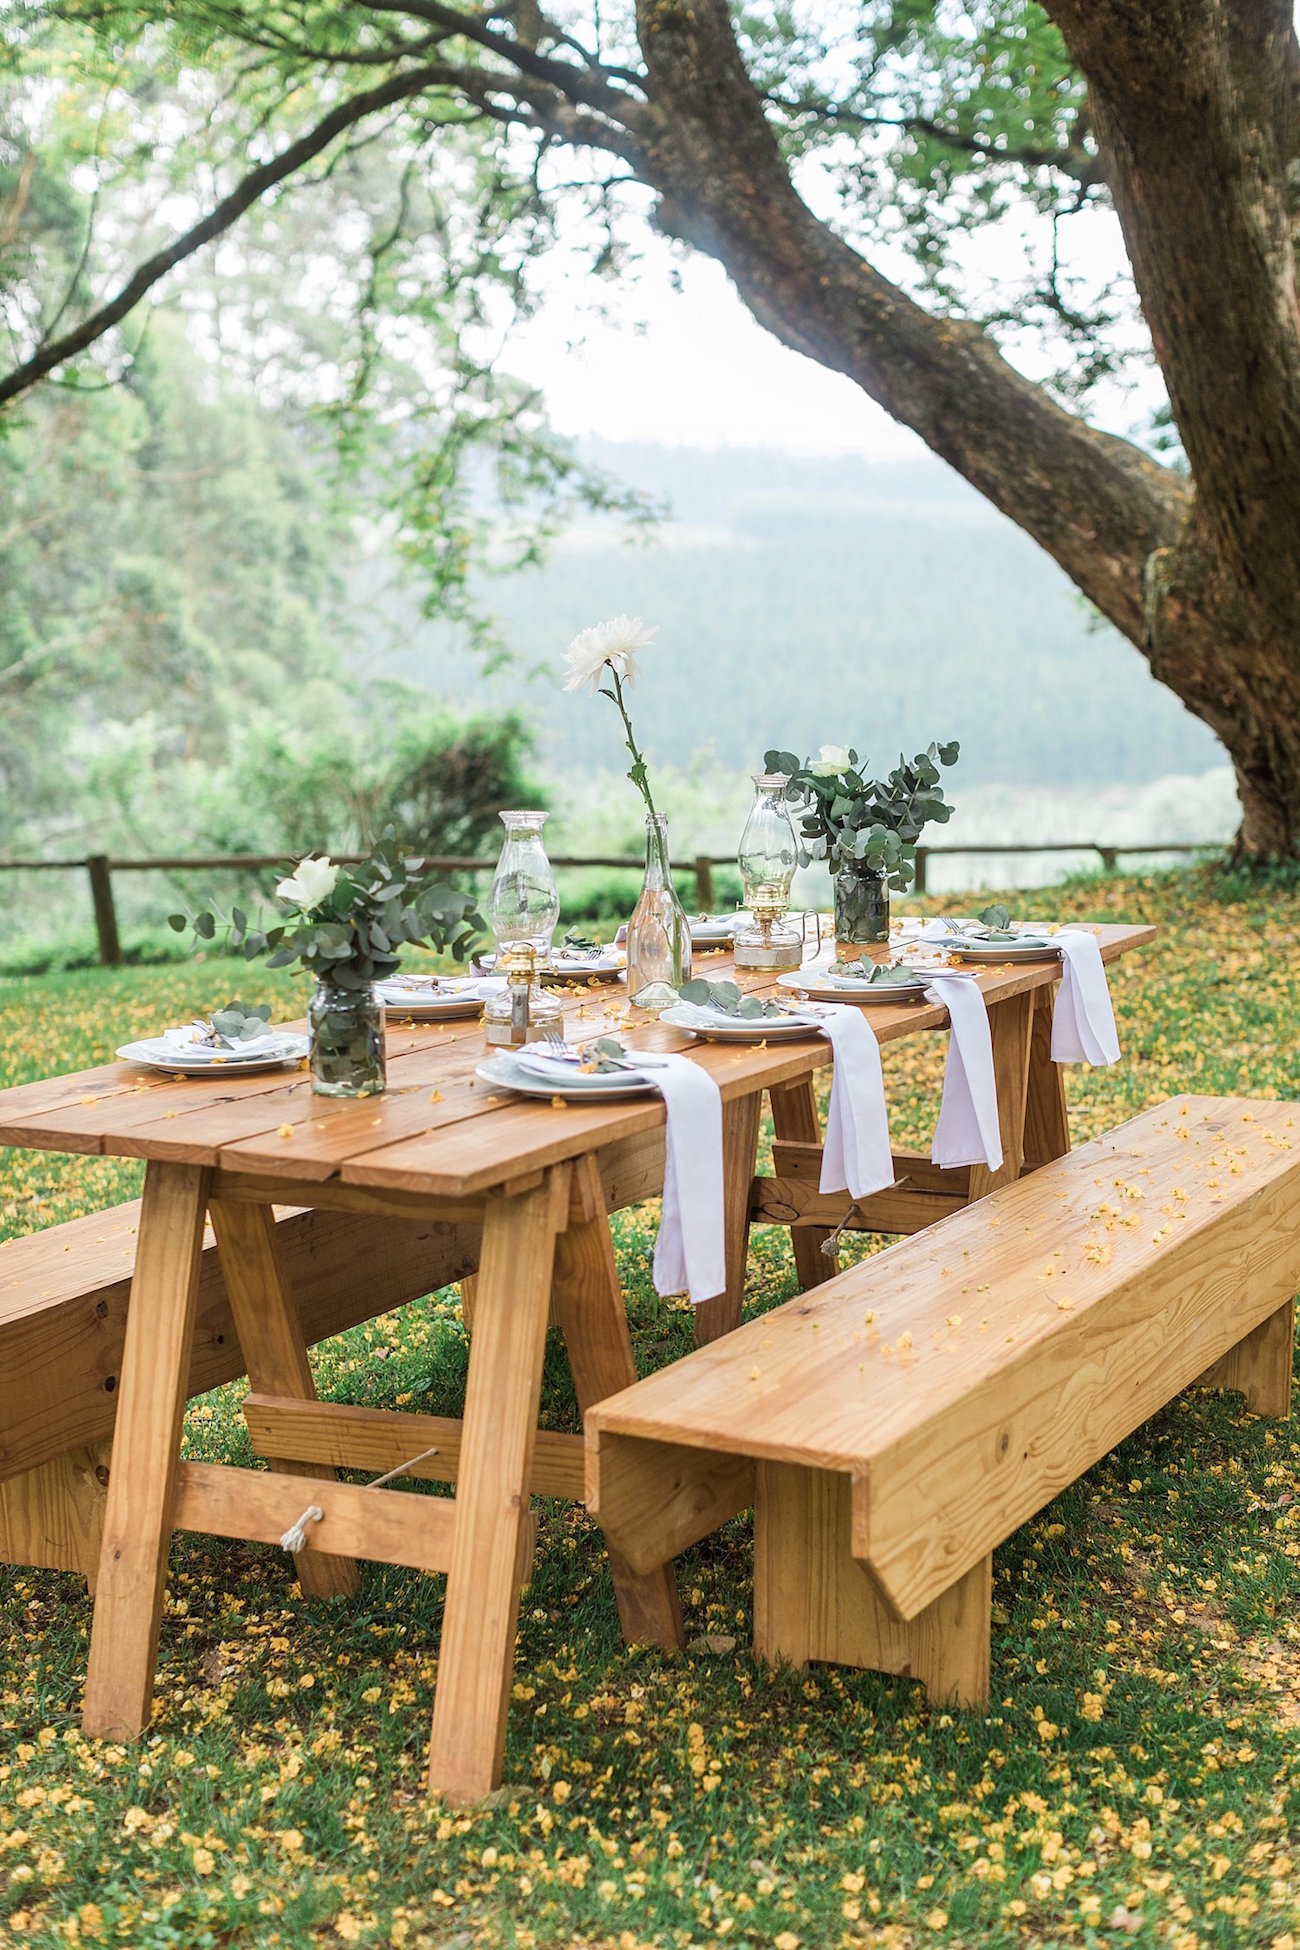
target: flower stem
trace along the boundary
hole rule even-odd
[[[612,664],[607,664],[614,686],[612,695],[623,722],[626,744],[633,761],[628,777],[637,786],[650,816],[654,844],[666,884],[671,890],[671,879],[666,847],[659,818],[650,789],[644,757],[637,744],[629,714],[625,704],[620,676]]]

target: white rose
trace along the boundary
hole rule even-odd
[[[315,857],[309,856],[300,862],[294,874],[280,881],[275,888],[277,896],[294,904],[305,912],[318,906],[332,894],[339,878],[340,868],[332,863],[329,856]]]
[[[811,763],[807,769],[820,775],[832,776],[844,773],[850,768],[851,761],[848,749],[837,745],[824,744],[820,749],[818,760]]]
[[[595,693],[607,666],[627,685],[632,686],[640,675],[635,653],[647,647],[659,633],[659,626],[646,627],[641,618],[621,614],[579,633],[571,642],[564,655],[568,671],[565,690],[571,692],[585,688]]]

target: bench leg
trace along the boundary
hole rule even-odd
[[[989,1012],[1003,1162],[996,1174],[980,1163],[970,1169],[969,1198],[972,1203],[994,1189],[1019,1178],[1025,1154],[1026,1112],[1032,1030],[1036,1014],[1035,992],[1030,990],[995,1003]]]
[[[102,1538],[111,1444],[105,1441],[76,1448],[0,1483],[0,1563],[73,1571],[84,1576],[93,1597]]]
[[[1030,1045],[1024,1138],[1024,1166],[1030,1169],[1067,1155],[1071,1147],[1062,1067],[1051,1059],[1051,1043],[1056,987],[1051,985],[1035,991]]]
[[[556,1238],[565,1222],[569,1172],[562,1167],[535,1190],[490,1200],[484,1225],[455,1500],[456,1515],[436,1684],[429,1772],[429,1788],[461,1804],[482,1798],[500,1784],[521,1582],[525,1579],[532,1526],[528,1503]]]
[[[293,1300],[270,1206],[211,1200],[210,1215],[236,1331],[253,1393],[313,1401],[317,1396],[306,1345]],[[304,1599],[357,1596],[361,1585],[355,1561],[307,1548],[293,1559]],[[278,1459],[269,1464],[273,1472],[317,1478],[334,1472],[317,1464]]]
[[[191,1353],[209,1174],[200,1168],[151,1161],[147,1168],[127,1323],[83,1709],[84,1732],[128,1739],[142,1732],[150,1717],[171,1531],[171,1520]]]
[[[991,1557],[987,1557],[909,1622],[897,1620],[850,1549],[852,1485],[848,1473],[813,1470],[796,1465],[762,1462],[758,1465],[755,1511],[755,1656],[767,1663],[821,1661],[899,1674],[922,1682],[931,1701],[983,1708],[989,1696],[991,1612]]]
[[[695,1343],[698,1347],[717,1339],[741,1324],[747,1262],[751,1190],[755,1171],[762,1099],[761,1090],[724,1102],[722,1114],[726,1262],[728,1282],[726,1292],[697,1305],[694,1314]]]
[[[629,1329],[610,1236],[599,1169],[594,1156],[586,1156],[574,1166],[574,1189],[581,1216],[571,1215],[569,1227],[557,1240],[552,1309],[565,1339],[579,1406],[585,1418],[587,1408],[633,1384],[637,1377]],[[615,1549],[608,1549],[623,1635],[628,1643],[653,1643],[669,1649],[681,1649],[684,1638],[675,1572],[671,1561],[643,1574],[635,1571]]]
[[[774,1165],[778,1176],[783,1173],[782,1141],[817,1144],[821,1139],[815,1081],[811,1077],[775,1087],[770,1092],[775,1141],[773,1149]],[[829,1231],[805,1227],[791,1227],[791,1240],[800,1290],[805,1291],[831,1278],[839,1269],[838,1260],[821,1252],[822,1243],[830,1236]]]
[[[1241,1392],[1249,1409],[1255,1414],[1289,1420],[1291,1409],[1295,1322],[1295,1302],[1290,1301],[1255,1328],[1199,1377],[1195,1386]]]

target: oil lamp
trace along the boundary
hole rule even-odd
[[[487,904],[487,916],[498,947],[494,973],[506,976],[506,990],[489,996],[484,1009],[485,1037],[490,1046],[517,1047],[543,1037],[547,1024],[562,1016],[561,1002],[541,986],[539,977],[548,960],[560,909],[558,889],[542,838],[546,812],[510,810],[499,813],[506,832]]]
[[[738,863],[744,881],[745,901],[750,918],[738,928],[734,941],[734,964],[739,968],[770,970],[796,969],[802,964],[803,936],[787,919],[791,884],[798,859],[795,838],[784,795],[790,777],[780,773],[754,775],[755,798],[739,846]]]

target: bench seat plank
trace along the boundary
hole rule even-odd
[[[1276,1315],[1271,1347],[1280,1347],[1300,1273],[1300,1106],[1184,1097],[1154,1109],[915,1237],[905,1240],[602,1404],[588,1422],[588,1500],[612,1537],[636,1562],[658,1520],[644,1451],[653,1443],[669,1447],[678,1506],[683,1494],[683,1455],[731,1456],[847,1473],[852,1481],[852,1547],[900,1620],[915,1618],[1020,1524],[1132,1430]],[[618,1496],[620,1441],[638,1443],[640,1510]]]

